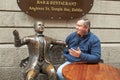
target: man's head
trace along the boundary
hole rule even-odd
[[[44,29],[44,25],[43,22],[39,21],[36,21],[34,25],[35,32],[38,33],[43,33]]]
[[[76,26],[76,30],[78,34],[82,37],[82,36],[87,34],[90,30],[90,21],[87,19],[81,19],[77,21]]]

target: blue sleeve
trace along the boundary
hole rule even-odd
[[[69,34],[66,39],[65,41],[67,44],[68,46],[70,39],[71,41],[72,35],[72,34]]]
[[[71,32],[73,33],[70,33],[67,37],[65,41],[68,46],[72,40],[73,40],[76,35],[76,32]]]
[[[64,54],[68,54],[69,53],[68,49],[69,49],[68,43],[69,45],[70,35],[68,35],[65,41],[67,46],[64,51]]]
[[[68,54],[70,52],[68,51],[70,47],[69,46],[70,42],[74,36],[75,34],[75,32],[71,32],[73,33],[70,33],[67,37],[65,41],[67,46],[64,51],[64,54]]]
[[[88,63],[98,63],[100,61],[101,55],[101,45],[100,40],[96,39],[98,40],[94,40],[91,45],[90,52],[88,53],[84,53],[82,52],[80,56],[80,57],[82,61],[86,61]]]

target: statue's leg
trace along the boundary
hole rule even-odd
[[[57,78],[56,71],[54,67],[51,63],[45,62],[42,66],[42,72],[47,74],[49,79],[50,80],[57,80]]]
[[[27,80],[35,80],[39,73],[39,66],[37,66],[33,69],[31,69],[27,72],[26,79]]]
[[[33,69],[31,70],[29,70],[26,77],[26,80],[34,80],[34,79],[36,76],[37,75],[35,70]]]

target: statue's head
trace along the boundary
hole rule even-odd
[[[39,21],[36,21],[34,25],[35,32],[38,33],[43,33],[45,27],[44,26],[43,22]]]

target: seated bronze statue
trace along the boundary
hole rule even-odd
[[[13,31],[14,39],[14,44],[16,47],[20,47],[24,45],[27,45],[29,53],[29,56],[25,59],[21,61],[20,65],[21,67],[25,67],[24,75],[23,80],[35,80],[36,78],[40,72],[44,73],[48,75],[49,80],[57,80],[57,78],[56,71],[54,67],[47,59],[45,55],[50,48],[50,45],[53,44],[53,45],[56,44],[60,44],[65,45],[65,42],[54,39],[47,36],[45,36],[43,35],[44,29],[44,24],[42,22],[38,21],[34,24],[34,29],[36,33],[35,35],[28,36],[21,39],[17,30],[15,30]]]

